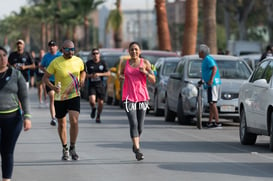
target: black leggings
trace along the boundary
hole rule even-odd
[[[144,121],[146,113],[146,110],[148,106],[148,103],[146,102],[136,102],[138,103],[130,102],[124,102],[124,108],[128,118],[130,126],[130,134],[131,138],[137,137],[141,137],[140,136],[143,130],[144,125]]]
[[[22,129],[23,122],[21,114],[19,110],[15,112],[7,114],[0,114],[0,147],[2,163],[2,178],[10,179],[12,177],[14,158],[14,151],[17,140],[20,133]]]

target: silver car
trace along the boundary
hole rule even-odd
[[[238,101],[240,114],[240,140],[241,144],[248,145],[256,144],[257,135],[263,135],[270,136],[270,143],[269,145],[270,151],[273,151],[273,103],[272,99],[273,95],[273,58],[266,58],[257,66],[247,82],[242,85],[239,92],[239,97]]]
[[[178,64],[174,73],[170,77],[167,84],[167,89],[165,97],[166,102],[165,107],[165,121],[175,121],[176,115],[178,118],[178,122],[181,124],[186,124],[190,122],[193,117],[195,117],[197,109],[197,104],[196,100],[197,94],[197,83],[201,78],[201,67],[202,61],[198,55],[191,55],[187,56],[183,56],[181,60]],[[219,112],[219,118],[227,118],[237,120],[239,119],[238,104],[238,98],[239,88],[243,82],[247,81],[251,73],[251,69],[244,60],[234,56],[220,55],[210,55],[215,59],[219,69],[222,82],[220,95],[217,105]],[[207,98],[205,90],[203,90],[203,116],[209,116],[209,106],[207,102]]]
[[[148,81],[147,80],[147,85],[150,98],[149,104],[151,109],[153,109],[156,116],[159,116],[164,114],[165,102],[165,97],[167,84],[170,74],[173,73],[177,65],[181,58],[179,57],[162,57],[157,60],[154,66],[155,66],[156,70],[156,82],[157,83],[153,84]]]

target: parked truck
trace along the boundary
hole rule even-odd
[[[227,49],[230,53],[231,55],[238,56],[250,54],[260,54],[262,51],[262,44],[260,42],[254,41],[233,41],[229,40],[228,42]]]

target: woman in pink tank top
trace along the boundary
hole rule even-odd
[[[140,136],[142,132],[144,124],[145,115],[148,108],[149,95],[148,93],[146,84],[147,80],[154,84],[156,80],[149,61],[144,59],[140,58],[141,51],[139,43],[135,42],[131,42],[129,46],[129,53],[131,58],[129,60],[122,62],[120,70],[120,78],[124,81],[123,85],[122,96],[122,100],[124,104],[125,111],[127,115],[129,121],[130,127],[130,134],[133,144],[132,149],[135,154],[137,160],[143,160],[144,156],[142,152],[140,152]]]

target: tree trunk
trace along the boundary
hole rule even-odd
[[[42,46],[41,44],[41,49],[46,50],[47,48],[46,44],[47,46],[46,37],[46,25],[43,21],[41,24],[41,40]]]
[[[185,30],[183,36],[182,50],[181,54],[184,55],[188,55],[195,54],[196,52],[196,43],[197,37],[198,19],[198,0],[187,0],[186,2],[185,25]]]
[[[89,46],[90,40],[89,42],[90,37],[89,32],[89,23],[88,18],[86,15],[84,18],[84,34],[85,32],[84,41],[84,48],[85,50],[89,50]]]
[[[121,48],[122,46],[122,23],[121,25],[118,30],[119,31],[114,32],[114,34],[113,37],[114,35],[115,48]],[[121,15],[122,12],[121,7],[121,0],[117,0],[116,4],[117,8],[117,9]]]
[[[157,29],[158,39],[159,49],[162,50],[166,50],[170,51],[172,50],[170,36],[170,32],[169,30],[167,17],[166,6],[165,0],[155,0],[155,6],[157,18]]]
[[[217,54],[217,43],[216,18],[216,6],[217,0],[203,0],[203,12],[204,32],[204,42],[209,48],[210,46],[210,53],[213,54]]]

